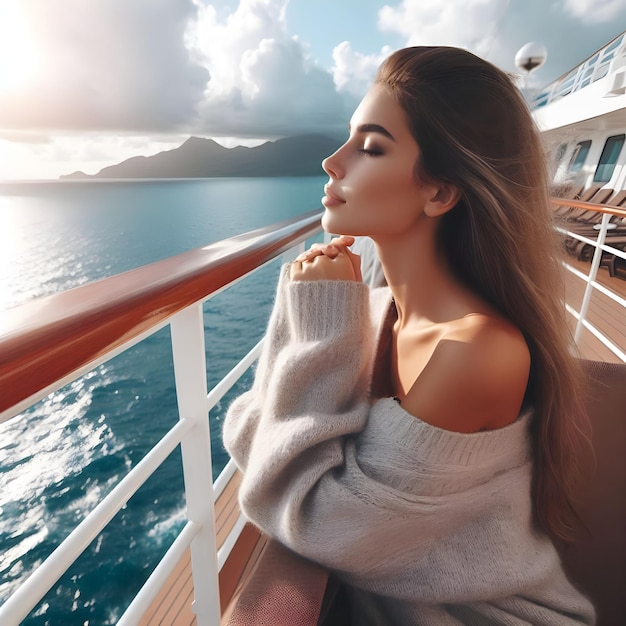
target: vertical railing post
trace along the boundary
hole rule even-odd
[[[293,261],[299,254],[303,253],[306,249],[306,241],[303,241],[298,244],[290,248],[284,252],[281,256],[281,263],[287,263]]]
[[[192,569],[195,595],[193,609],[197,617],[197,626],[218,626],[220,619],[219,589],[212,472],[210,432],[207,403],[206,363],[202,303],[197,303],[177,314],[171,322],[171,332],[177,399],[180,418],[194,422],[194,428],[181,444],[185,491],[188,519],[198,524],[202,528],[192,541],[191,550]]]
[[[574,341],[578,344],[588,310],[591,297],[594,289],[592,282],[596,280],[603,252],[600,246],[604,245],[608,228],[609,221],[612,215],[608,213],[604,213],[602,218],[599,232],[596,240],[596,244],[587,280],[587,283],[583,297],[579,313],[579,317],[574,334]]]

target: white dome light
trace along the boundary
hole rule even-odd
[[[547,52],[545,46],[536,42],[529,42],[522,47],[517,53],[515,57],[515,61],[516,65],[519,69],[529,73],[536,69],[544,64],[547,58]]]

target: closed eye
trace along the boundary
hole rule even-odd
[[[370,156],[379,156],[383,154],[382,150],[376,149],[370,149],[360,148],[362,149],[358,149],[358,152],[365,155]]]

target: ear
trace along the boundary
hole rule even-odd
[[[437,217],[444,214],[456,206],[460,199],[460,194],[456,186],[446,183],[438,183],[433,186],[433,191],[430,198],[427,202],[424,208],[424,212],[431,217]]]

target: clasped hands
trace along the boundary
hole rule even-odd
[[[290,265],[290,278],[295,281],[334,280],[362,281],[359,256],[351,252],[347,247],[354,243],[354,237],[342,235],[333,239],[327,244],[313,244],[311,248],[297,257]]]

